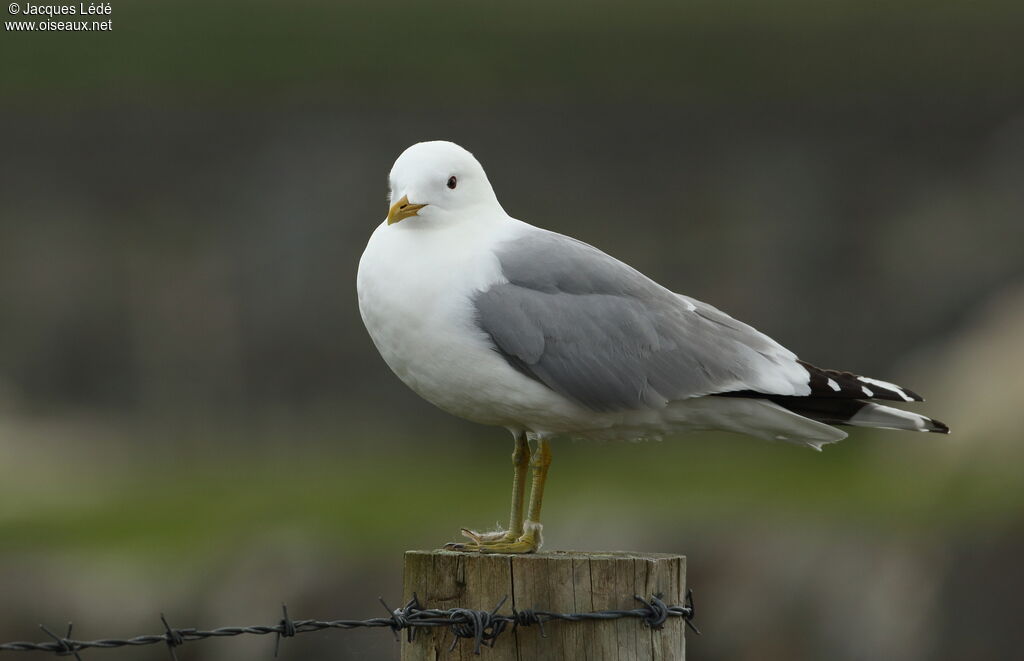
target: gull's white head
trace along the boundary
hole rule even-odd
[[[415,223],[438,221],[469,211],[481,212],[501,210],[492,188],[482,167],[469,151],[451,142],[443,141],[429,141],[415,144],[406,149],[395,162],[389,175],[390,197],[390,208],[387,219],[389,225],[413,217],[422,218]]]

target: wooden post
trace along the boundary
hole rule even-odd
[[[415,592],[423,608],[449,609],[458,607],[491,611],[502,597],[509,597],[498,613],[511,614],[513,608],[575,613],[612,609],[637,609],[636,594],[646,598],[660,592],[666,605],[683,605],[685,593],[685,557],[671,554],[551,552],[523,555],[496,555],[437,551],[406,551],[404,573],[404,599],[409,600]],[[648,628],[641,619],[629,618],[601,621],[571,622],[554,621],[545,625],[546,639],[536,625],[501,634],[493,648],[484,648],[480,657],[474,655],[472,640],[460,640],[452,652],[447,652],[453,639],[447,628],[420,629],[412,643],[402,642],[401,661],[451,660],[530,661],[585,659],[592,661],[611,659],[623,661],[682,661],[684,657],[684,619],[672,616],[658,632]]]

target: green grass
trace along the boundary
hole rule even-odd
[[[393,447],[347,459],[341,452],[310,449],[282,455],[204,457],[194,463],[185,456],[165,463],[128,458],[119,464],[106,462],[5,481],[0,512],[0,552],[35,551],[126,554],[136,558],[214,558],[270,536],[299,537],[338,553],[373,555],[374,549],[400,545],[410,538],[434,539],[463,525],[484,525],[504,517],[510,468],[504,444],[450,444],[444,452],[426,441],[400,453]],[[943,456],[932,437],[909,437],[915,447],[885,454],[894,440],[857,439],[819,452],[724,436],[635,445],[558,443],[546,502],[551,521],[601,512],[604,522],[644,520],[645,525],[699,528],[725,521],[732,523],[774,521],[814,525],[894,527],[911,531],[966,531],[1011,525],[1019,519],[1024,486],[1009,470],[946,471],[934,458]]]

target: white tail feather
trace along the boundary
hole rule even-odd
[[[890,429],[919,431],[926,432],[930,431],[948,433],[948,428],[942,423],[918,414],[874,403],[868,403],[846,423],[855,426]]]

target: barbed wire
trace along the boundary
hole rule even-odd
[[[640,606],[634,609],[605,610],[582,613],[562,613],[539,610],[512,610],[512,614],[498,614],[507,599],[506,595],[491,611],[456,608],[443,610],[423,608],[415,595],[405,606],[392,610],[383,599],[379,600],[389,615],[365,620],[291,620],[286,605],[282,605],[282,618],[277,624],[266,626],[225,627],[209,630],[172,628],[162,613],[161,618],[165,633],[145,635],[124,639],[76,640],[71,638],[73,627],[69,622],[66,635],[60,637],[42,624],[39,628],[53,640],[42,642],[19,641],[0,644],[0,652],[38,651],[55,653],[59,656],[72,656],[81,661],[80,651],[166,643],[172,660],[177,661],[176,649],[188,642],[221,637],[276,634],[274,657],[278,655],[281,638],[328,629],[389,628],[398,641],[400,631],[407,631],[407,641],[412,642],[418,629],[447,627],[454,637],[449,651],[453,651],[462,639],[473,639],[474,654],[479,655],[483,646],[493,646],[498,637],[507,630],[515,632],[516,628],[537,625],[542,637],[547,637],[544,624],[553,621],[566,621],[570,622],[637,618],[653,630],[661,630],[669,618],[681,617],[687,627],[699,635],[700,631],[692,623],[695,613],[691,589],[687,593],[684,605],[666,605],[658,593],[647,599],[634,595]]]

